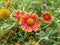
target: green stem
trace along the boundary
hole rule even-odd
[[[9,39],[10,35],[10,33],[9,33],[7,38],[6,39],[4,43],[4,45],[6,44],[8,39]]]

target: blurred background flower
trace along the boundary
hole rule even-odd
[[[46,13],[43,13],[41,17],[42,19],[45,23],[51,23],[53,17],[52,16],[49,12],[44,12]]]
[[[0,18],[4,19],[4,20],[8,18],[9,18],[10,14],[10,10],[5,8],[1,8],[3,9],[0,9]]]
[[[22,10],[16,10],[13,15],[15,18],[15,20],[19,20],[26,15],[26,12]]]

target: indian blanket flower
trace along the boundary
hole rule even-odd
[[[52,20],[52,15],[48,12],[46,12],[43,14],[42,15],[41,17],[42,19],[45,23],[50,23]]]
[[[37,31],[40,24],[38,21],[38,16],[35,14],[30,13],[26,16],[25,16],[22,18],[21,19],[19,23],[22,24],[22,29],[25,31],[30,32],[35,31],[36,32]]]
[[[0,9],[0,18],[2,18],[4,20],[8,18],[9,18],[10,14],[10,10],[5,8],[1,8],[3,9]]]
[[[22,10],[16,10],[13,15],[15,18],[14,18],[16,21],[21,19],[19,18],[21,18],[26,15],[26,12]]]

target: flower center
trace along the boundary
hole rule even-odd
[[[50,17],[46,16],[45,15],[45,19],[48,19]]]
[[[22,14],[19,14],[18,17],[21,18],[22,18]]]
[[[27,22],[28,25],[33,25],[34,24],[34,20],[32,18],[28,18],[26,22]]]

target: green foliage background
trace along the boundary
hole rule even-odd
[[[36,45],[60,45],[60,33],[58,33],[58,29],[60,28],[60,11],[58,11],[58,8],[60,8],[60,0],[15,0],[12,2],[10,2],[10,4],[8,8],[11,12],[10,17],[6,20],[4,20],[0,19],[0,37],[1,37],[0,41],[0,45],[10,45],[16,43],[18,43],[26,45],[32,45],[32,44],[28,42],[29,37],[30,39],[34,39],[36,42],[37,43],[39,44]],[[23,9],[27,12],[32,12],[38,14],[41,25],[39,28],[39,30],[35,33],[36,32],[27,33],[29,32],[24,32],[21,28],[19,24],[13,20],[14,17],[12,15],[15,10],[18,10],[16,9],[23,10]],[[49,12],[53,15],[53,19],[52,23],[48,24],[45,24],[40,18],[42,14],[43,13],[47,11]],[[0,8],[3,8],[7,0],[0,0]],[[42,9],[43,4],[46,4],[48,6],[44,7],[48,9]],[[13,30],[13,34],[8,33],[10,32],[8,31]],[[40,40],[40,39],[44,39],[39,43],[38,42]],[[44,31],[47,27],[48,29],[46,32]],[[53,4],[51,3],[54,2]],[[15,39],[14,40],[14,38],[15,38]]]

